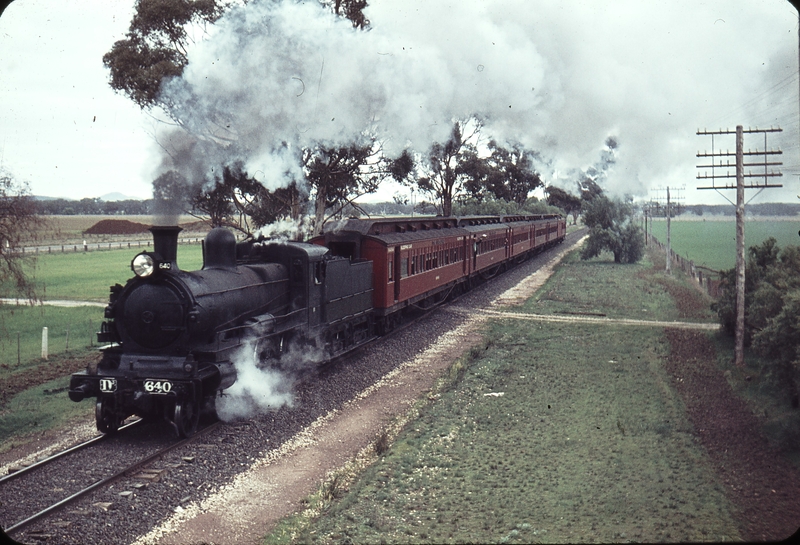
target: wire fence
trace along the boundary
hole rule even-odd
[[[674,268],[679,268],[699,284],[708,295],[715,299],[719,298],[721,291],[721,287],[720,271],[697,265],[692,261],[676,253],[674,250],[670,249],[670,255],[671,263]],[[647,240],[648,244],[654,245],[666,253],[666,245],[651,235],[648,235]]]
[[[146,248],[152,246],[152,239],[147,240],[123,241],[101,242],[89,242],[85,241],[81,243],[29,246],[19,248],[17,252],[23,254],[35,254],[70,253],[131,248]],[[178,244],[198,244],[202,242],[203,237],[185,237],[178,240]]]

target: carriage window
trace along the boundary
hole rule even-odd
[[[408,276],[408,258],[406,257],[402,257],[401,260],[401,266],[400,268],[401,278],[404,278]]]
[[[389,258],[388,265],[388,281],[391,282],[393,281],[393,260]]]

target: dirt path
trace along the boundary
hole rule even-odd
[[[60,300],[45,300],[32,303],[30,301],[22,299],[0,298],[0,304],[9,304],[19,306],[35,306],[44,305],[64,307],[92,306],[95,307],[104,308],[109,304],[104,302],[86,301]]]
[[[406,412],[418,398],[431,388],[446,369],[480,339],[475,330],[488,316],[474,313],[469,320],[440,338],[438,342],[370,387],[339,411],[322,417],[278,451],[258,461],[233,482],[202,502],[192,504],[138,540],[134,544],[167,543],[172,544],[210,542],[221,544],[256,543],[283,517],[302,509],[301,501],[316,490],[327,475],[372,448],[373,441],[391,423]],[[495,300],[494,305],[498,308],[528,297],[546,281],[555,266],[580,240],[563,248],[543,267]]]
[[[512,312],[504,312],[493,309],[485,309],[482,314],[494,317],[518,319],[522,320],[554,322],[583,323],[605,325],[624,325],[658,327],[664,327],[680,329],[701,330],[719,330],[720,326],[717,324],[690,322],[678,322],[647,320],[608,318],[597,318],[581,316],[568,316],[546,315]]]

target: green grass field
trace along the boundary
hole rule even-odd
[[[35,279],[39,296],[44,300],[55,300],[59,299],[106,302],[109,292],[109,287],[117,283],[123,284],[131,277],[130,262],[139,251],[123,249],[121,250],[104,250],[88,252],[41,254],[36,259],[35,267],[28,267],[27,272]],[[179,245],[178,254],[178,265],[185,270],[195,270],[202,266],[202,251],[200,245]],[[12,286],[0,286],[0,297],[15,297]]]
[[[671,220],[671,248],[678,254],[695,262],[695,264],[717,270],[729,269],[735,266],[736,239],[735,220],[682,220]],[[798,233],[800,222],[796,221],[745,221],[745,243],[747,248],[760,244],[769,237],[774,237],[781,248],[790,245],[800,246],[800,237]],[[667,224],[665,219],[658,219],[652,222],[652,233],[661,243],[666,243]]]
[[[319,515],[288,518],[266,537],[264,543],[560,543],[577,542],[723,541],[740,539],[731,507],[713,475],[704,452],[692,438],[680,399],[671,389],[662,361],[669,349],[660,328],[580,324],[559,324],[503,319],[488,322],[483,343],[454,366],[462,369],[457,380],[447,379],[407,425],[389,449],[359,476],[328,481],[308,503]],[[665,286],[691,289],[681,275],[666,276],[647,261],[634,265],[616,265],[610,256],[582,262],[574,251],[533,298],[514,310],[544,314],[562,314],[565,309],[602,313],[608,316],[673,320],[681,317]],[[713,316],[698,307],[693,319],[713,322]]]
[[[69,349],[82,349],[91,345],[103,319],[103,309],[99,307],[58,307],[46,305],[38,305],[34,307],[3,304],[0,308],[0,366],[0,377],[3,369],[14,369],[40,359],[42,328],[47,326],[50,345],[50,354],[57,354],[66,350],[69,330]],[[104,304],[108,299],[110,286],[117,283],[124,284],[132,275],[129,264],[131,260],[138,252],[133,250],[109,250],[61,254],[43,254],[38,257],[32,275],[36,280],[38,296],[44,301],[55,300],[90,301]],[[184,270],[195,270],[202,266],[202,253],[200,245],[181,245],[178,250],[178,263]],[[0,297],[16,297],[15,292],[8,286],[0,286]]]
[[[103,319],[103,308],[85,306],[72,308],[51,306],[31,306],[0,305],[0,377],[10,370],[24,368],[30,364],[41,362],[42,332],[44,326],[48,328],[49,354],[58,354],[70,350],[81,350],[96,344],[96,334]]]

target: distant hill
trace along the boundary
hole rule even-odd
[[[147,199],[140,199],[142,198],[128,196],[118,192],[111,192],[98,197],[99,200],[106,202],[131,201],[142,201]],[[51,201],[55,200],[74,201],[78,201],[81,199],[72,199],[61,197],[55,197],[34,195],[33,198],[40,201]]]
[[[127,196],[119,192],[113,192],[100,196],[100,200],[107,202],[111,202],[129,200],[142,200],[135,197]]]

